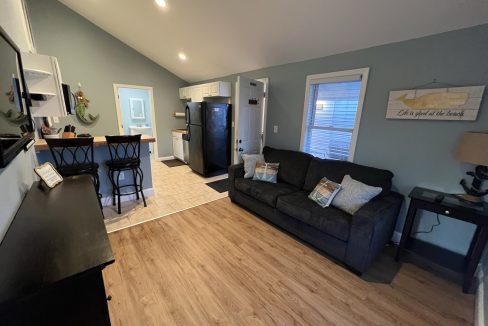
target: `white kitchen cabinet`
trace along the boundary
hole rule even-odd
[[[185,100],[190,100],[193,102],[199,102],[203,101],[206,97],[231,97],[231,86],[230,82],[217,81],[217,82],[208,83],[204,84],[185,87],[179,89],[179,95],[180,99]]]
[[[231,87],[230,82],[226,82],[218,81],[219,82],[214,82],[209,84],[210,88],[210,92],[209,97],[231,97]]]
[[[177,159],[184,161],[184,152],[183,135],[181,132],[177,132],[173,131],[172,133],[173,143],[173,156]]]
[[[185,99],[190,99],[190,87],[183,87],[179,89],[179,90],[180,99],[187,100]]]
[[[201,87],[202,98],[203,97],[209,97],[210,95],[210,85],[208,84],[203,84]]]
[[[31,113],[33,117],[61,117],[67,115],[66,107],[63,96],[61,75],[56,57],[29,53],[22,53],[22,58],[25,78],[29,92],[33,98],[32,102]],[[42,100],[35,100],[35,97],[42,97]]]
[[[192,102],[202,102],[203,100],[202,87],[200,86],[192,86],[190,90],[190,97]]]
[[[0,3],[0,25],[4,30],[16,44],[22,52],[27,52],[34,53],[36,52],[33,38],[27,13],[27,9],[23,0],[2,0]]]

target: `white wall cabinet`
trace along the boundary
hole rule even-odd
[[[44,100],[32,100],[31,113],[33,117],[59,117],[66,116],[67,112],[63,96],[62,85],[62,79],[57,60],[55,57],[28,53],[23,53],[22,58],[25,78],[31,97],[42,96]]]
[[[230,82],[217,81],[217,82],[208,83],[204,84],[185,87],[179,89],[180,99],[185,100],[190,100],[194,102],[200,102],[209,97],[231,97],[231,86]]]
[[[184,88],[180,88],[179,91],[180,99],[188,99],[192,98],[190,96],[190,87],[182,87]]]
[[[34,53],[36,52],[27,12],[27,8],[22,0],[0,0],[0,25],[16,44],[22,52],[27,52]]]
[[[184,161],[184,153],[183,134],[180,132],[172,132],[173,144],[173,156],[177,159]]]

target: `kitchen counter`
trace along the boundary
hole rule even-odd
[[[172,132],[182,133],[183,134],[187,134],[187,130],[185,129],[173,129]]]
[[[48,150],[49,148],[45,140],[44,139],[40,139],[35,142],[35,143],[34,147],[36,151],[39,151]],[[105,146],[107,145],[106,141],[105,136],[95,136],[94,139],[94,146],[97,147],[101,146]],[[151,143],[155,142],[155,138],[151,136],[143,135],[141,137],[141,143]]]

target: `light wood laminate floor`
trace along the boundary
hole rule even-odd
[[[473,324],[474,296],[462,294],[461,287],[405,262],[390,284],[368,282],[347,271],[327,258],[237,206],[226,198],[110,234],[116,262],[103,271],[107,292],[114,298],[108,302],[112,325],[418,325],[469,325]]]

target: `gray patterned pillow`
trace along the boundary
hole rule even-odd
[[[277,179],[279,167],[279,163],[262,163],[258,162],[256,163],[255,172],[253,178],[253,180],[255,180],[273,183],[277,183]]]
[[[350,175],[345,175],[341,183],[342,188],[340,192],[336,195],[332,202],[332,205],[352,215],[358,210],[365,204],[369,202],[372,198],[376,197],[382,191],[382,187],[372,187],[351,178]]]
[[[264,155],[262,154],[242,154],[242,158],[244,163],[244,169],[245,173],[244,178],[251,178],[254,176],[256,164],[258,162],[263,163],[265,162]]]
[[[314,189],[309,195],[308,198],[314,201],[319,205],[324,208],[329,206],[334,198],[341,189],[341,185],[330,180],[325,177],[323,177]]]

